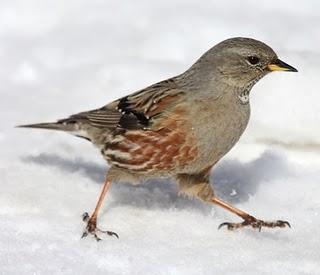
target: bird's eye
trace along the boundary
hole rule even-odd
[[[252,65],[255,65],[259,63],[260,60],[259,59],[257,56],[250,56],[247,58],[248,62]]]

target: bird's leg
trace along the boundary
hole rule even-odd
[[[90,234],[94,236],[97,241],[101,240],[97,234],[98,233],[105,233],[111,236],[115,236],[119,238],[117,233],[110,231],[104,231],[97,228],[97,219],[99,210],[101,207],[103,201],[110,187],[112,182],[110,181],[105,181],[103,188],[100,195],[96,206],[94,211],[91,216],[86,212],[82,215],[83,221],[87,223],[85,231],[83,232],[82,239]]]
[[[225,226],[230,230],[241,228],[246,226],[250,226],[261,231],[262,226],[263,227],[268,227],[272,228],[277,227],[287,227],[285,226],[291,227],[289,223],[289,222],[281,220],[271,221],[265,221],[257,219],[256,218],[241,210],[236,208],[220,199],[214,196],[211,202],[218,205],[227,210],[228,210],[242,218],[244,221],[240,223],[235,223],[225,222],[221,224],[220,223],[219,229],[224,226]]]

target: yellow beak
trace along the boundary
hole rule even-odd
[[[270,71],[286,71],[293,72],[297,72],[299,71],[290,65],[284,62],[279,59],[276,59],[276,60],[267,66]]]

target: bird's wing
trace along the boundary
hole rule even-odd
[[[173,78],[168,80],[162,81],[137,92],[122,98],[107,105],[99,109],[94,110],[73,115],[64,121],[69,122],[73,120],[77,121],[82,120],[97,128],[108,128],[110,129],[119,127],[127,130],[131,130],[147,128],[151,126],[153,120],[160,116],[174,104],[179,102],[179,98],[183,93],[183,91],[179,90]],[[63,122],[64,120],[58,121]]]

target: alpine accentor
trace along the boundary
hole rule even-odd
[[[250,115],[249,93],[256,82],[271,71],[287,71],[296,72],[297,70],[279,59],[274,51],[264,43],[250,38],[232,38],[219,43],[204,54],[184,73],[153,85],[115,101],[101,108],[76,114],[52,123],[44,123],[19,126],[23,127],[59,130],[87,139],[100,149],[101,153],[110,166],[103,188],[95,209],[90,217],[86,212],[83,217],[87,224],[83,237],[92,234],[99,241],[98,232],[102,232],[117,236],[113,231],[102,231],[97,228],[97,216],[104,198],[112,182],[123,181],[137,183],[150,178],[161,177],[171,177],[177,182],[180,193],[196,197],[203,201],[216,204],[238,215],[244,220],[240,223],[222,223],[230,230],[247,226],[260,229],[264,227],[281,227],[290,226],[286,220],[264,221],[256,218],[228,204],[217,197],[209,183],[209,174],[211,169],[237,142],[247,126]]]

